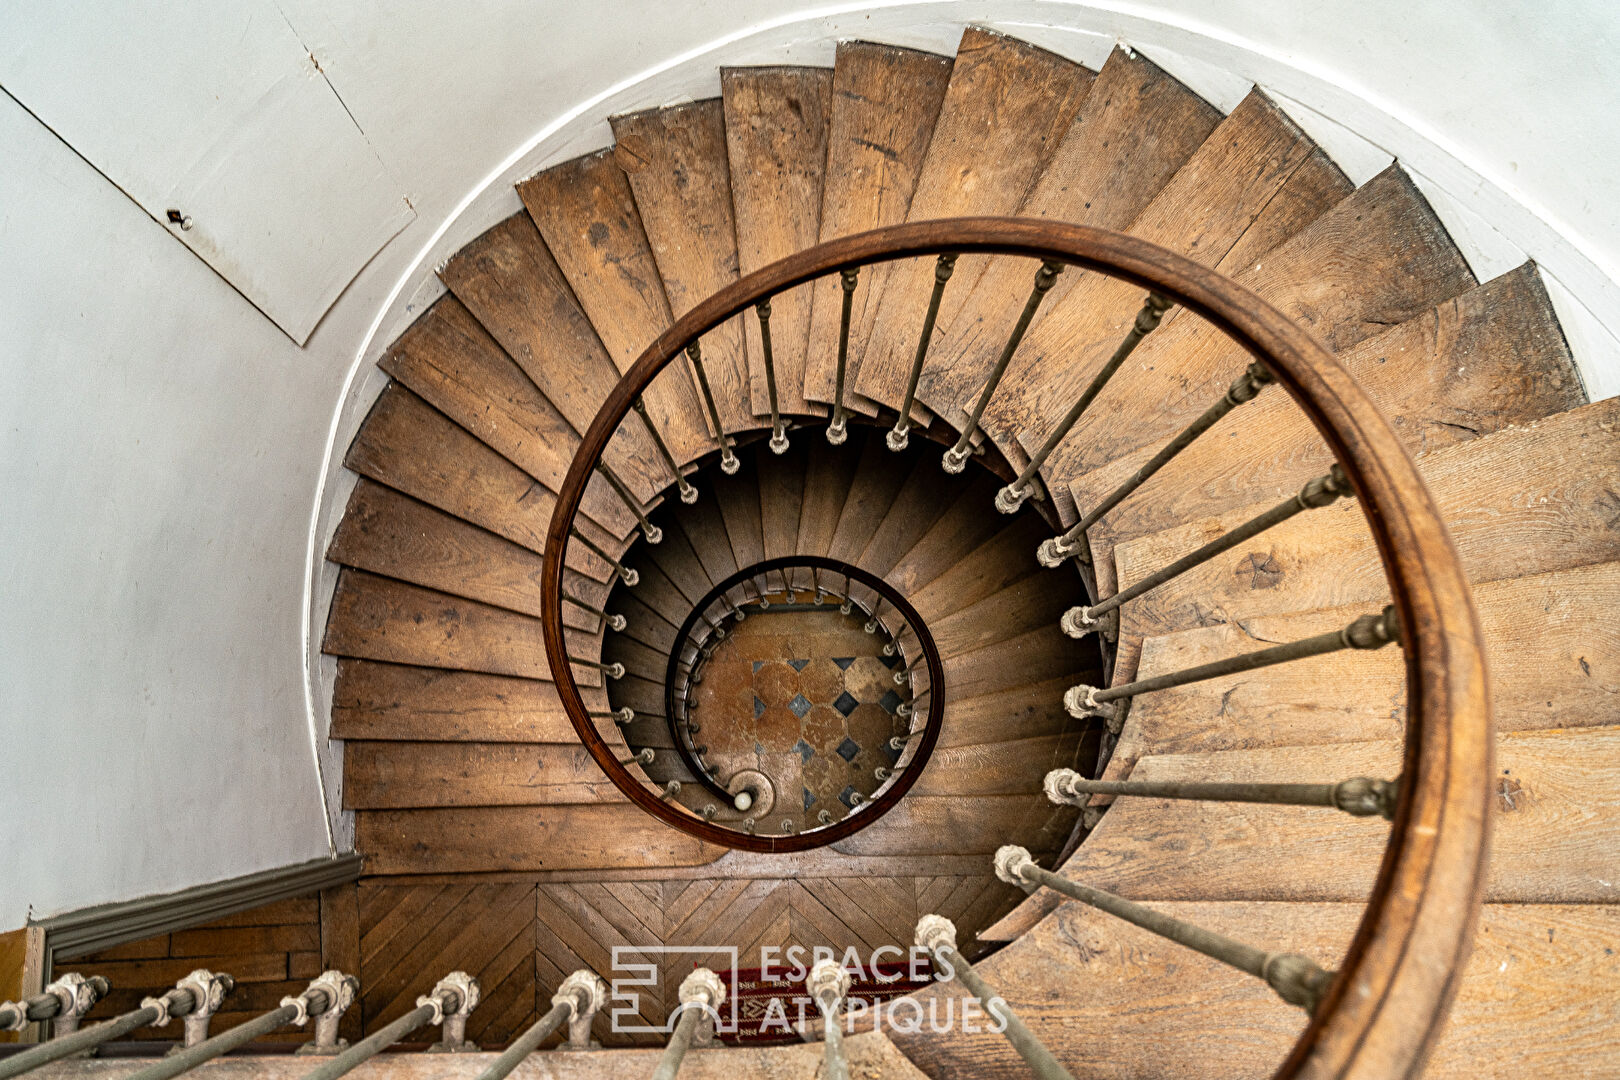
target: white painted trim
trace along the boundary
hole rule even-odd
[[[836,40],[859,38],[953,54],[961,27],[970,22],[1022,37],[1083,63],[1104,46],[1116,40],[1136,48],[1222,105],[1241,81],[1308,109],[1362,144],[1398,160],[1436,192],[1538,262],[1560,309],[1578,321],[1582,349],[1590,342],[1610,357],[1620,336],[1620,271],[1556,213],[1421,118],[1347,74],[1279,51],[1203,18],[1177,17],[1124,0],[873,0],[796,11],[764,19],[628,76],[549,121],[477,184],[435,230],[391,290],[356,352],[331,422],[309,528],[303,635],[306,703],[317,762],[327,726],[322,692],[318,633],[331,598],[329,586],[322,588],[321,551],[342,510],[329,496],[335,489],[341,455],[380,388],[382,380],[364,378],[386,344],[421,309],[408,301],[429,294],[433,267],[485,229],[520,207],[511,184],[536,170],[610,144],[609,115],[717,93],[719,67],[753,63],[830,63]],[[1582,370],[1593,397],[1616,391]]]

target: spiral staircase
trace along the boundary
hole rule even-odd
[[[1086,708],[1069,690],[1127,687],[1343,628],[1390,603],[1389,557],[1361,499],[1327,499],[1131,598],[1077,639],[1064,613],[1124,592],[1329,475],[1336,445],[1290,393],[1256,383],[1173,458],[1154,457],[1225,394],[1252,358],[1222,327],[1177,303],[1146,320],[1141,280],[1069,265],[1031,295],[1034,261],[982,248],[825,273],[717,323],[641,388],[637,360],[710,297],[780,260],[875,228],[990,216],[1089,226],[1149,242],[1248,288],[1331,348],[1414,458],[1471,585],[1494,698],[1488,870],[1470,958],[1437,977],[1454,997],[1446,1028],[1419,1033],[1429,1076],[1616,1075],[1620,735],[1620,458],[1617,402],[1587,403],[1533,264],[1481,283],[1398,165],[1357,187],[1258,90],[1225,116],[1142,57],[1117,49],[1097,73],[1014,39],[970,27],[954,60],[861,41],[840,45],[835,66],[723,70],[722,97],[613,119],[614,146],[546,170],[517,186],[524,208],[471,242],[439,270],[447,291],[380,360],[391,379],[345,457],[358,479],[326,557],[342,566],[322,647],[338,660],[331,735],[344,741],[343,797],[366,861],[357,923],[365,1029],[401,1016],[427,966],[483,965],[503,1004],[470,1024],[472,1039],[509,1042],[573,966],[608,972],[613,945],[907,947],[919,915],[953,918],[963,954],[1075,1076],[1239,1077],[1294,1070],[1310,1017],[1258,980],[1047,887],[1029,892],[994,876],[991,854],[1012,843],[1067,877],[1262,948],[1304,954],[1331,970],[1356,951],[1391,829],[1332,809],[1103,794],[1057,801],[1042,788],[1049,771],[1165,785],[1394,778],[1414,761],[1403,650],[1354,648],[1124,695],[1129,709]],[[771,610],[824,620],[826,639],[902,675],[889,708],[835,716],[805,694],[830,727],[802,746],[733,739],[763,778],[739,804],[700,690],[721,684],[718,649]],[[874,1075],[1027,1076],[1003,1035],[923,1031],[863,1035]],[[562,633],[546,639],[548,535],[560,589]],[[1077,420],[1067,415],[1130,335],[1138,338]],[[491,918],[513,929],[475,961],[459,955]],[[834,806],[811,791],[811,761],[844,792]],[[1036,553],[1080,523],[1069,560]],[[905,600],[915,618],[898,618],[861,573]],[[660,1024],[676,1002],[650,992],[643,1018]],[[816,644],[775,654],[808,665]],[[1135,473],[1131,495],[1092,516]]]

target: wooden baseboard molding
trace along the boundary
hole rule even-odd
[[[46,955],[50,966],[123,943],[194,926],[275,901],[307,895],[356,880],[361,874],[362,856],[352,853],[273,869],[175,892],[93,907],[44,919],[32,924],[44,930]]]

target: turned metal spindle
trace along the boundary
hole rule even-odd
[[[682,788],[681,781],[672,779],[665,783],[659,796],[660,800],[673,800],[678,796]]]
[[[869,618],[862,628],[866,634],[875,634],[882,627],[877,615],[882,603],[882,596],[878,595],[875,599],[872,607],[869,612]]]
[[[1310,480],[1296,495],[1166,566],[1124,590],[1094,605],[1070,608],[1061,619],[1060,626],[1068,636],[1082,638],[1100,626],[1102,617],[1123,605],[1218,555],[1233,548],[1308,509],[1325,507],[1344,497],[1352,497],[1353,493],[1347,478],[1336,463],[1326,475]]]
[[[713,1041],[713,1026],[719,1015],[718,1009],[725,999],[726,992],[724,984],[714,972],[706,968],[697,968],[682,981],[678,990],[679,1018],[674,1031],[652,1075],[653,1080],[674,1080],[688,1049],[696,1042],[699,1046]]]
[[[893,451],[904,450],[908,443],[912,409],[923,365],[935,326],[944,289],[952,274],[958,257],[957,253],[942,253],[937,258],[933,286],[899,415],[894,428],[886,435],[886,445]]]
[[[93,1000],[81,988],[89,980],[82,980],[71,987],[72,1005],[56,1014],[58,1027],[68,1020],[71,1030],[37,1046],[0,1060],[0,1080],[20,1075],[46,1064],[86,1051],[141,1027],[166,1025],[172,1017],[186,1019],[186,1046],[192,1046],[207,1040],[207,1022],[235,984],[230,976],[199,969],[189,974],[163,995],[143,999],[140,1008],[89,1027],[78,1027],[77,1022],[84,1012],[75,1011],[80,1001],[85,1001],[85,1011]]]
[[[1071,769],[1056,769],[1045,775],[1044,790],[1051,802],[1085,807],[1091,796],[1102,795],[1322,807],[1335,808],[1353,816],[1379,816],[1392,821],[1401,781],[1356,777],[1336,783],[1269,783],[1087,780]]]
[[[632,404],[632,408],[637,412],[650,435],[660,456],[668,470],[676,481],[681,502],[691,505],[697,501],[698,492],[688,481],[677,465],[665,441],[651,419],[643,399],[638,396]]]
[[[589,550],[610,565],[622,582],[627,586],[635,586],[639,581],[639,572],[633,569],[625,567],[616,559],[592,541],[576,528],[570,528],[570,535],[577,539]]]
[[[977,401],[966,426],[954,446],[944,453],[941,465],[947,473],[961,473],[972,451],[972,440],[977,431],[984,412],[1038,308],[1064,267],[1061,263],[1046,261],[1038,268],[1030,295]]]
[[[836,374],[834,411],[826,431],[827,441],[833,445],[841,445],[847,438],[847,415],[844,406],[844,392],[853,297],[859,271],[858,266],[840,270],[842,285],[842,300],[840,330]]]
[[[627,621],[624,616],[617,614],[608,615],[603,608],[583,600],[565,588],[560,591],[562,600],[599,617],[609,629],[618,632],[624,631],[627,626]]]
[[[607,1000],[607,985],[591,971],[580,969],[567,976],[551,999],[552,1007],[512,1043],[477,1076],[474,1080],[502,1080],[539,1047],[546,1038],[567,1023],[569,1034],[563,1049],[575,1050],[592,1048],[589,1032],[591,1021]]]
[[[453,972],[438,982],[429,994],[418,997],[415,1008],[331,1059],[305,1076],[301,1080],[338,1080],[358,1066],[424,1026],[442,1025],[443,1039],[434,1047],[446,1050],[474,1049],[464,1038],[467,1017],[480,1000],[481,990],[477,980],[463,972]]]
[[[821,1075],[827,1080],[849,1080],[850,1075],[842,1040],[842,1032],[837,1019],[840,1006],[851,986],[851,977],[837,959],[823,958],[812,967],[805,987],[823,1015],[824,1068]]]
[[[1254,399],[1274,378],[1262,364],[1254,362],[1236,379],[1220,399],[1166,445],[1063,535],[1043,542],[1038,551],[1038,559],[1045,566],[1054,567],[1081,550],[1080,538],[1097,522],[1200,436],[1238,406]]]
[[[109,980],[99,975],[87,977],[69,972],[45,987],[42,993],[23,1000],[0,1002],[0,1031],[24,1031],[31,1022],[54,1020],[53,1032],[57,1037],[77,1031],[82,1016],[112,989]]]
[[[649,521],[645,511],[610,467],[605,462],[597,462],[596,470],[603,476],[635,518],[648,543],[655,545],[661,542],[663,535],[660,528]]]
[[[1044,886],[1265,981],[1286,1002],[1313,1014],[1335,976],[1300,954],[1267,952],[1107,892],[1071,880],[1037,866],[1026,848],[1009,845],[997,850],[994,863],[997,876],[1005,882],[1029,889]]]
[[[912,674],[925,660],[920,648],[917,654],[899,671],[893,673],[893,680],[896,686],[906,686]]]
[[[618,764],[626,767],[632,764],[651,765],[656,759],[656,754],[654,748],[646,748],[629,757],[618,759]]]
[[[755,305],[759,324],[763,361],[766,376],[772,433],[768,445],[773,453],[779,455],[785,453],[789,445],[785,425],[781,418],[778,401],[778,395],[773,357],[772,338],[770,326],[771,305],[768,297]]]
[[[594,718],[606,718],[611,719],[618,725],[622,726],[627,725],[635,721],[636,715],[632,708],[627,706],[614,710],[587,711],[587,716]]]
[[[686,352],[693,366],[716,436],[717,442],[721,451],[720,468],[727,475],[734,475],[740,469],[740,462],[734,452],[732,442],[723,427],[701,357],[699,342],[694,341],[686,347]]]
[[[1158,676],[1104,689],[1085,685],[1072,686],[1064,695],[1064,706],[1077,718],[1096,716],[1105,718],[1111,731],[1118,735],[1120,719],[1119,706],[1111,703],[1146,693],[1349,649],[1373,650],[1401,642],[1399,622],[1394,606],[1387,606],[1381,614],[1361,616],[1342,629]]]
[[[889,778],[891,774],[890,770],[882,766],[874,767],[873,774],[875,779],[881,782]]]
[[[817,821],[822,825],[827,825],[832,823],[833,819],[830,810],[824,808],[817,812]]]
[[[1173,301],[1153,291],[1149,295],[1137,315],[1131,329],[1066,415],[1056,425],[1016,479],[998,492],[994,503],[999,512],[1014,513],[1032,492],[1032,481],[1049,456],[1072,429],[1093,401],[1127,358],[1146,336],[1159,326],[1165,312],[1173,305]]]
[[[614,680],[622,679],[627,671],[620,662],[607,663],[570,656],[567,660],[572,664],[598,670],[608,678]]]
[[[956,928],[950,920],[936,914],[922,916],[916,926],[914,939],[916,946],[926,951],[940,972],[941,980],[956,979],[980,1002],[984,1010],[1003,1025],[1002,1033],[1039,1080],[1073,1080],[1072,1076],[1030,1030],[1005,1001],[973,968],[957,949]]]
[[[318,977],[299,995],[283,997],[278,1008],[196,1044],[177,1050],[153,1065],[130,1074],[129,1080],[168,1080],[285,1026],[303,1027],[312,1016],[317,1022],[317,1039],[310,1047],[312,1052],[337,1051],[337,1022],[353,1002],[359,983],[355,977],[331,969]]]

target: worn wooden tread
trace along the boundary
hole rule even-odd
[[[554,684],[549,681],[340,658],[333,697],[331,736],[338,739],[379,740],[564,743],[577,741],[577,736],[562,707]],[[598,688],[585,688],[582,692],[589,709],[605,710],[606,700]]]
[[[344,748],[344,806],[350,810],[396,809],[457,806],[468,807],[603,803],[627,801],[576,738],[567,744],[453,742],[349,741]]]

